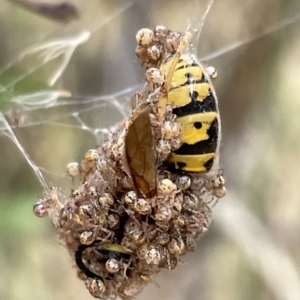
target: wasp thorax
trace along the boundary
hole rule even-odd
[[[175,182],[177,186],[178,189],[183,190],[184,190],[189,188],[191,184],[191,180],[189,176],[180,176]]]
[[[85,245],[89,245],[93,243],[95,239],[94,236],[93,232],[91,231],[85,231],[81,233],[79,239],[80,239],[80,243]]]
[[[154,245],[149,247],[148,251],[146,251],[145,258],[147,264],[151,264],[158,265],[164,258],[164,248],[160,245]]]
[[[180,135],[182,129],[182,125],[180,123],[172,121],[167,121],[163,123],[161,127],[161,133],[163,138],[167,139],[171,139],[178,138]]]
[[[73,177],[78,175],[79,173],[79,166],[78,162],[72,162],[68,164],[67,167],[67,173],[71,176]]]
[[[109,193],[104,193],[103,195],[99,197],[98,202],[101,207],[108,207],[113,205],[114,204],[114,200],[113,196]]]
[[[113,258],[109,258],[111,259],[108,259],[105,265],[106,270],[110,273],[117,273],[119,270],[119,264],[117,260]]]
[[[146,28],[143,28],[139,30],[136,35],[136,39],[137,43],[141,46],[145,46],[149,44],[153,41],[154,36],[154,32],[150,29]]]
[[[33,211],[35,215],[39,217],[43,217],[48,216],[48,211],[44,205],[41,201],[39,201],[35,203],[33,207]]]
[[[147,200],[143,198],[139,198],[134,204],[134,209],[139,213],[144,215],[149,214],[151,213],[152,209],[150,204]]]
[[[146,72],[145,77],[146,75],[146,80],[150,83],[161,83],[163,82],[163,78],[162,74],[160,70],[156,68],[149,68]]]
[[[134,204],[137,200],[138,199],[137,194],[135,191],[130,191],[126,193],[124,197],[124,200],[126,204],[130,206]]]
[[[174,191],[175,191],[177,187],[176,186],[170,179],[163,179],[158,185],[158,191],[163,194],[165,195],[169,195],[170,194]]]
[[[91,149],[87,151],[85,155],[85,160],[88,164],[90,167],[94,167],[96,164],[100,156],[98,151],[95,149]]]

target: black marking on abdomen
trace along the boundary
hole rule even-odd
[[[210,170],[212,168],[214,161],[215,158],[211,158],[211,159],[207,161],[204,165],[204,167],[207,169],[205,170]]]
[[[211,124],[211,125],[207,131],[207,133],[209,137],[207,140],[201,141],[191,145],[184,143],[178,150],[174,151],[175,154],[186,155],[195,155],[211,153],[215,153],[218,145],[218,141],[219,129],[218,119],[216,118]]]
[[[196,122],[195,121],[194,126],[196,129],[201,129],[202,127],[202,123],[200,122]]]
[[[176,108],[173,108],[173,114],[174,114],[178,117],[180,117],[203,112],[217,112],[216,100],[211,90],[209,90],[209,93],[207,97],[202,101],[194,100],[197,98],[195,94],[193,95],[190,94],[191,100],[191,102],[184,106]]]

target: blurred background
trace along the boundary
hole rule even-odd
[[[0,132],[0,240],[0,300],[39,300],[92,299],[82,282],[76,276],[69,253],[59,243],[49,219],[37,219],[32,212],[32,206],[43,193],[45,185],[62,187],[66,195],[75,184],[64,172],[68,162],[81,160],[87,150],[101,143],[106,129],[128,115],[130,98],[143,86],[144,71],[135,55],[135,33],[141,28],[164,24],[173,30],[184,31],[189,25],[193,30],[198,26],[207,8],[208,1],[110,0],[71,1],[78,9],[79,17],[68,23],[57,22],[33,13],[10,1],[1,0],[0,17],[0,108],[2,112]],[[270,300],[300,300],[300,240],[299,236],[300,226],[300,93],[299,89],[300,43],[300,2],[296,0],[215,0],[205,20],[197,48],[198,57],[217,68],[219,76],[215,81],[222,121],[221,167],[224,171],[228,193],[214,208],[214,222],[207,234],[199,242],[196,252],[186,255],[176,270],[163,272],[138,296],[138,300],[156,299],[219,300],[257,299]],[[30,158],[42,173],[39,180],[33,165],[27,164]],[[47,4],[60,2],[47,0]]]

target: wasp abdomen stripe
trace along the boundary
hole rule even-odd
[[[173,74],[172,79],[172,87],[176,87],[181,86],[181,85],[186,83],[186,82],[190,83],[191,82],[199,81],[202,79],[203,73],[201,68],[198,67],[200,66],[188,66],[185,68],[176,69]]]
[[[208,139],[202,140],[196,143],[192,144],[183,143],[181,147],[178,150],[174,151],[175,154],[188,155],[203,154],[212,153],[216,151],[218,142],[218,137],[219,129],[218,120],[216,117],[213,122],[211,124],[207,131]]]
[[[215,98],[211,91],[209,89],[208,96],[202,101],[197,101],[196,98],[195,91],[192,91],[191,97],[191,101],[186,104],[185,106],[173,108],[173,113],[178,117],[185,116],[196,113],[203,112],[217,112],[217,107]]]
[[[191,145],[201,141],[204,141],[210,138],[208,131],[211,127],[213,122],[217,117],[219,115],[215,112],[211,112],[207,113],[201,113],[189,115],[182,117],[177,118],[176,121],[182,124],[183,128],[181,134],[181,142]]]
[[[168,94],[168,99],[172,106],[177,107],[182,107],[188,105],[190,102],[195,101],[202,102],[209,96],[210,90],[210,85],[207,83],[198,83],[192,84],[188,83],[183,86],[178,87],[170,90]]]
[[[218,118],[216,117],[212,122],[206,132],[205,140],[200,140],[193,144],[183,143],[181,147],[177,150],[172,153],[169,158],[169,162],[174,164],[175,169],[192,172],[205,172],[209,171],[212,166],[215,157],[218,144],[218,139],[219,129]]]
[[[195,155],[180,155],[172,154],[172,155],[169,162],[171,163],[171,167],[176,170],[179,170],[191,172],[205,172],[209,171],[212,166],[216,153],[207,153],[207,154]]]

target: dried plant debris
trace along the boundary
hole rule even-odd
[[[54,188],[35,204],[34,209],[35,214],[41,217],[49,215],[58,229],[60,237],[73,257],[80,279],[84,280],[88,290],[95,298],[104,299],[119,297],[126,300],[134,298],[152,278],[154,274],[165,268],[174,269],[183,254],[194,250],[196,239],[207,231],[212,221],[212,206],[225,195],[224,178],[218,164],[218,156],[220,141],[220,122],[217,100],[210,78],[215,77],[216,72],[213,68],[207,72],[191,52],[190,33],[172,32],[164,26],[157,26],[155,30],[143,29],[137,33],[137,54],[146,68],[147,87],[136,95],[136,107],[129,118],[112,129],[107,140],[100,148],[86,151],[85,158],[80,164],[74,162],[67,165],[67,171],[70,176],[80,176],[81,183],[66,200],[59,200],[60,196],[58,189]]]

